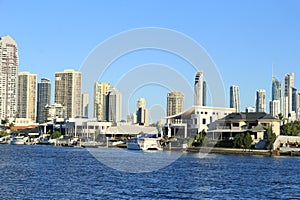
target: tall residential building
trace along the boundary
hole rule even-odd
[[[204,92],[203,87],[203,71],[198,71],[195,76],[194,89],[194,105],[199,106],[203,106],[203,90]]]
[[[256,112],[266,112],[266,91],[262,89],[261,90],[257,90],[256,93]]]
[[[110,122],[111,122],[116,125],[117,123],[121,121],[122,113],[122,96],[120,92],[114,87],[110,87],[108,91],[105,95],[104,102],[104,115],[105,113],[104,120]]]
[[[230,108],[235,108],[235,112],[240,112],[240,100],[239,87],[234,85],[230,87]]]
[[[9,36],[0,37],[0,118],[11,117],[15,117],[17,110],[17,95],[18,61],[18,48],[16,42]]]
[[[105,121],[104,104],[105,96],[108,91],[110,87],[110,83],[103,82],[97,83],[99,82],[95,82],[94,85],[94,117],[97,118],[98,121]]]
[[[273,117],[277,118],[280,113],[281,113],[280,106],[280,101],[278,100],[271,100],[269,103],[269,107],[270,113]]]
[[[81,116],[84,117],[88,117],[88,113],[89,101],[89,97],[88,93],[83,93],[82,96],[81,104],[82,103],[81,109],[82,111]]]
[[[274,100],[278,100],[279,102],[279,112],[283,114],[284,112],[283,107],[282,92],[282,88],[281,81],[277,79],[276,79],[274,75],[272,75],[272,101]],[[271,114],[271,109],[270,112]],[[276,104],[277,106],[277,103]]]
[[[146,107],[146,102],[144,98],[140,98],[137,102],[137,109],[136,114],[137,122],[139,125],[143,125],[148,126],[149,124],[149,113],[147,108]]]
[[[273,76],[272,77],[272,100],[277,100],[281,101],[282,94],[282,90],[281,81],[277,79]]]
[[[289,73],[285,75],[285,80],[284,97],[284,117],[287,118],[291,117],[292,113],[292,94],[294,86],[294,73]]]
[[[18,118],[29,118],[33,121],[37,120],[36,119],[36,80],[37,76],[36,74],[32,74],[28,72],[20,72],[18,75],[18,93],[17,97],[18,101],[17,102],[18,114]]]
[[[296,114],[297,120],[300,120],[300,92],[298,92],[296,96],[296,100],[297,108]]]
[[[167,96],[167,116],[170,116],[175,115],[184,111],[184,94],[182,92],[178,91],[171,91],[173,92],[169,92]],[[170,123],[180,123],[180,121],[173,119],[171,119]]]
[[[297,110],[297,89],[296,88],[292,88],[292,111],[296,112]]]
[[[37,115],[36,122],[39,123],[43,123],[48,120],[45,112],[45,106],[50,105],[51,95],[51,84],[49,79],[43,78],[42,78],[40,83],[38,83],[37,90]]]
[[[82,77],[81,72],[77,72],[73,70],[64,70],[64,72],[56,72],[55,75],[55,102],[56,104],[60,104],[66,108],[66,117],[69,118],[73,118],[81,115],[81,99],[82,91],[81,93],[82,83]]]
[[[206,81],[203,81],[203,100],[202,104],[203,106],[207,106],[207,95],[206,97],[207,86]]]

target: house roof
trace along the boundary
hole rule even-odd
[[[267,128],[264,126],[260,124],[258,124],[258,125],[252,128],[251,131],[254,132],[264,132]]]
[[[277,121],[279,120],[275,118],[269,114],[268,114],[264,112],[241,112],[239,113],[232,113],[226,116],[226,117],[222,119],[227,121],[236,120],[243,120],[248,121],[265,120],[272,120]]]

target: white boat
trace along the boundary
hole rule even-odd
[[[25,143],[25,139],[28,139],[23,136],[16,136],[14,137],[13,138],[11,142],[11,144],[19,145],[22,144],[24,145]]]
[[[154,150],[163,150],[163,149],[160,144],[160,139],[158,138],[146,137],[147,134],[139,137],[135,138],[128,142],[127,147],[127,149],[132,150],[141,150],[145,151]]]

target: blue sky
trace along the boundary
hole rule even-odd
[[[69,68],[79,70],[84,61],[95,47],[106,39],[116,34],[130,29],[148,27],[160,27],[174,30],[182,33],[194,39],[206,50],[217,66],[221,74],[227,94],[228,96],[230,85],[239,85],[241,95],[241,109],[255,104],[255,90],[260,89],[267,89],[267,102],[271,96],[271,76],[273,63],[275,76],[283,81],[284,73],[295,72],[295,86],[300,89],[300,1],[295,0],[279,1],[275,0],[253,1],[212,0],[208,1],[195,0],[187,1],[160,1],[156,0],[146,1],[45,1],[28,1],[0,0],[1,18],[0,36],[10,35],[17,41],[19,49],[19,71],[27,71],[38,74],[38,78],[46,77],[52,79],[52,87],[54,88],[53,76],[56,71],[62,71]],[[133,53],[124,58],[119,59],[114,65],[116,70],[102,77],[100,81],[109,81],[115,85],[122,74],[118,73],[118,67],[127,65],[127,69],[145,63],[153,62],[171,65],[184,74],[192,86],[195,72],[184,70],[186,63],[172,55],[157,51],[145,51]],[[131,111],[134,111],[135,102],[139,97],[144,96],[149,107],[154,107],[162,113],[161,107],[165,108],[167,90],[151,86],[153,88],[147,91],[147,87],[132,96]],[[187,99],[186,108],[190,106]],[[152,91],[156,91],[154,96]]]

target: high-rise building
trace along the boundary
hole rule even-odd
[[[285,82],[284,99],[284,117],[287,118],[291,117],[292,113],[292,88],[294,88],[294,73],[289,73],[285,75]]]
[[[195,76],[194,89],[194,105],[199,106],[203,106],[203,90],[204,92],[203,87],[203,71],[198,71]]]
[[[144,98],[140,98],[137,102],[137,107],[136,116],[137,122],[139,125],[143,125],[148,126],[149,124],[149,113],[147,108],[146,107],[146,100]]]
[[[82,81],[82,77],[81,72],[77,72],[73,70],[64,70],[64,72],[56,72],[55,75],[55,102],[56,104],[60,104],[66,108],[66,117],[69,118],[73,118],[81,115],[81,99],[82,91],[81,93]]]
[[[298,92],[296,96],[296,102],[297,106],[296,113],[297,120],[300,120],[300,92]]]
[[[202,104],[203,106],[207,106],[207,99],[206,95],[207,87],[206,81],[203,81],[203,100]]]
[[[82,104],[81,108],[82,112],[81,116],[84,117],[88,117],[88,113],[89,101],[89,97],[88,93],[83,93],[82,96],[82,98],[81,102]]]
[[[296,112],[297,110],[297,89],[296,88],[292,88],[292,111]]]
[[[43,78],[42,78],[40,83],[38,83],[37,92],[37,117],[36,122],[39,123],[43,123],[48,120],[45,112],[45,106],[50,105],[51,95],[51,84],[49,79]]]
[[[240,100],[239,87],[234,85],[230,87],[230,108],[235,108],[235,112],[240,112]]]
[[[110,87],[110,83],[103,82],[97,83],[99,82],[95,82],[94,85],[94,117],[97,118],[98,121],[103,121],[105,120],[104,105],[105,96],[108,91]]]
[[[184,111],[184,94],[182,92],[178,91],[171,91],[173,92],[169,92],[167,96],[167,116],[170,116],[175,115]],[[173,119],[169,122],[172,123],[180,123],[180,121]]]
[[[256,112],[266,112],[266,91],[262,89],[261,90],[257,90],[256,93]]]
[[[276,117],[276,119],[281,112],[280,107],[280,101],[278,100],[271,100],[269,103],[270,114],[274,117]]]
[[[276,79],[274,75],[272,75],[272,101],[277,100],[279,101],[279,113],[277,115],[284,112],[283,109],[282,92],[282,88],[281,81],[277,79]],[[278,104],[276,101],[275,106],[276,104],[276,111],[278,108]],[[274,112],[270,110],[270,113]]]
[[[277,79],[273,76],[272,77],[272,100],[277,100],[281,101],[282,94],[282,90],[281,81]]]
[[[120,92],[114,87],[110,87],[108,91],[105,95],[104,104],[104,113],[105,115],[104,120],[107,121],[111,122],[116,125],[117,123],[121,121],[122,113],[122,96]]]
[[[20,72],[18,75],[18,96],[17,94],[18,99],[17,103],[18,113],[18,118],[29,118],[33,121],[37,120],[36,119],[36,80],[37,76],[36,74],[32,74],[28,72]]]
[[[9,36],[0,37],[0,118],[11,117],[15,117],[17,112],[17,95],[18,61],[18,48],[16,42]]]

